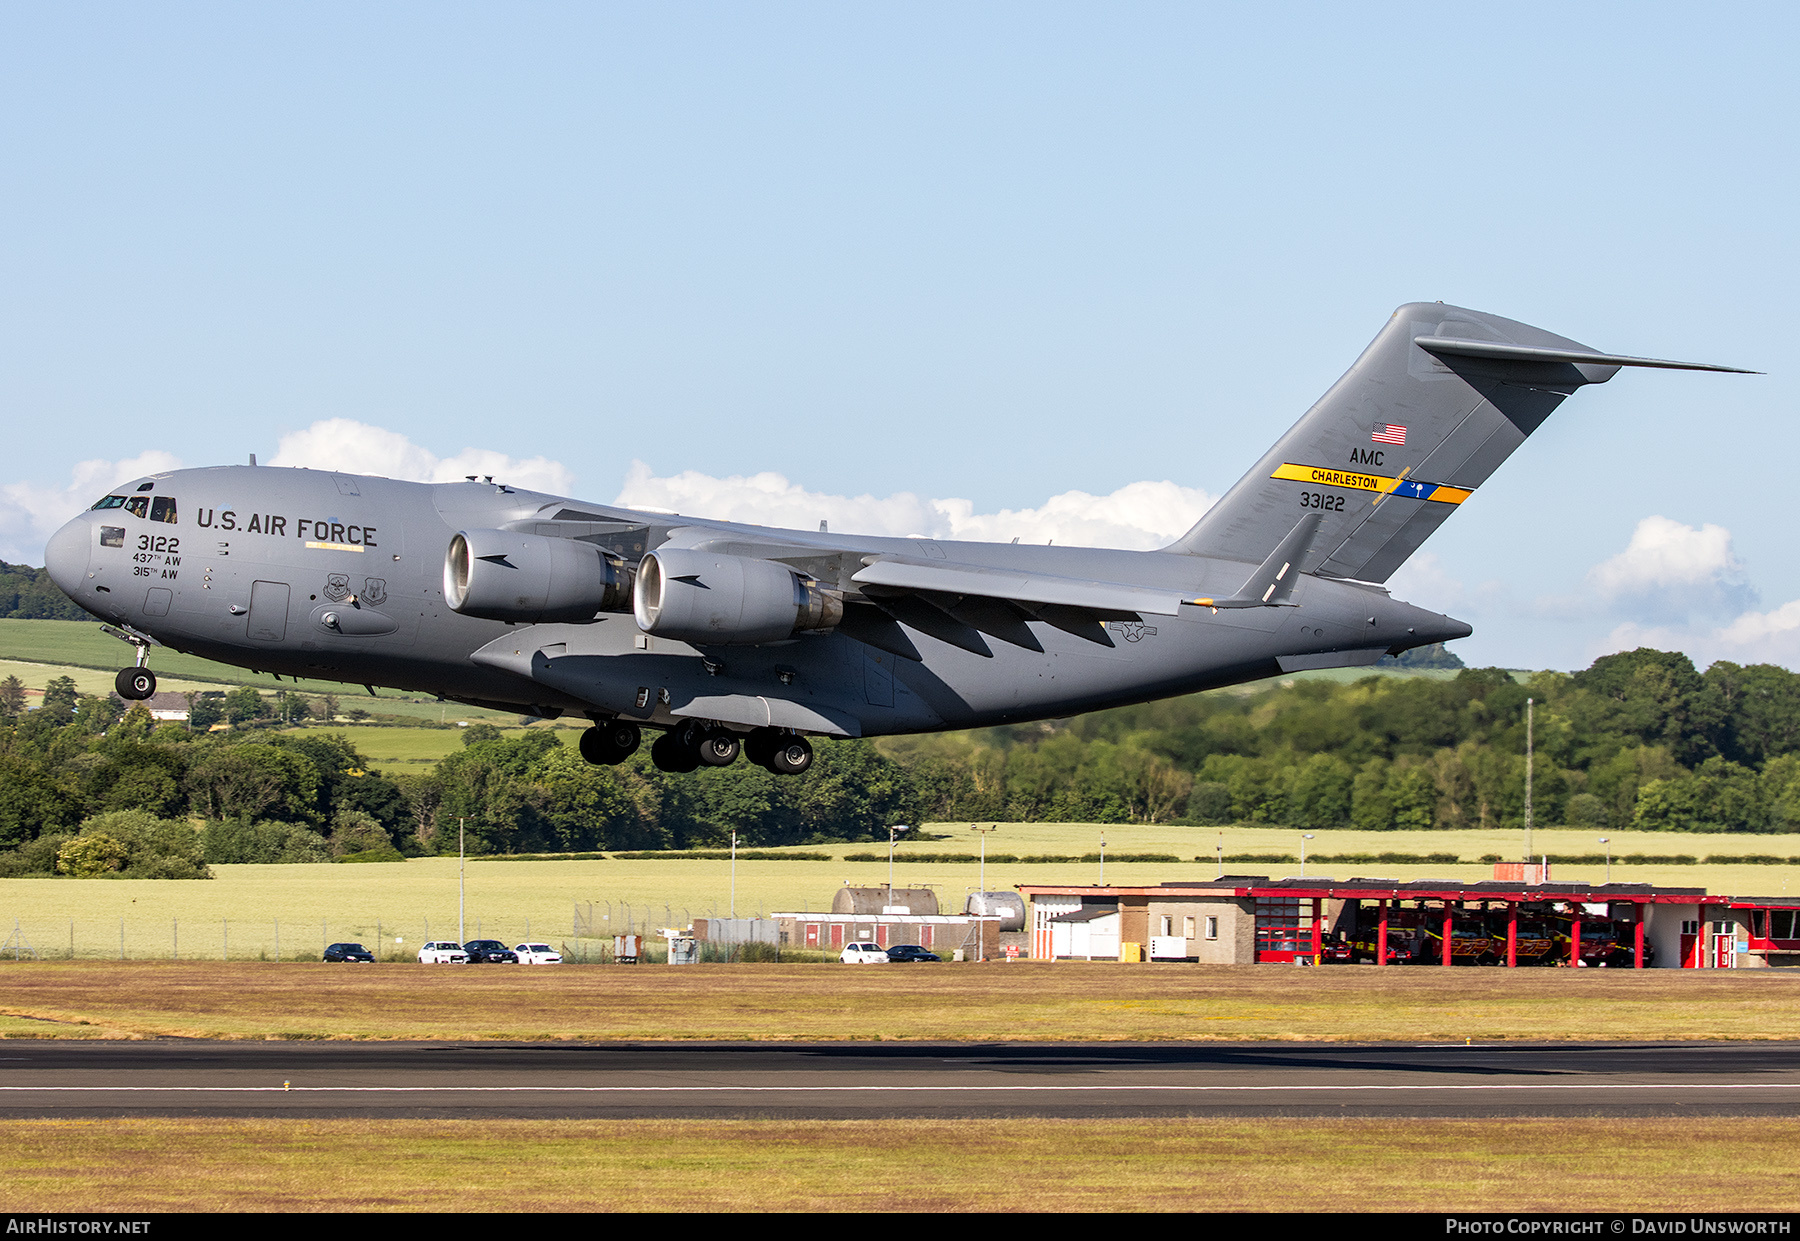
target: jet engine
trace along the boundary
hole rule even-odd
[[[786,640],[800,631],[835,628],[843,615],[843,600],[782,563],[686,549],[663,549],[645,555],[638,568],[633,593],[633,613],[640,628],[647,633],[703,645],[748,645]]]
[[[459,614],[518,623],[591,621],[597,613],[630,611],[632,569],[622,560],[587,542],[491,529],[459,531],[450,542],[445,561],[443,590],[448,605]]]

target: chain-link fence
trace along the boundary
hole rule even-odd
[[[151,918],[83,919],[0,918],[0,961],[63,960],[320,961],[328,945],[344,942],[360,943],[381,961],[413,962],[424,943],[495,938],[507,944],[547,943],[570,963],[611,964],[614,935],[642,936],[641,962],[666,961],[665,930],[692,926],[689,909],[668,904],[606,900],[575,903],[569,921],[553,928],[528,918],[496,919],[483,914],[458,919],[370,917],[320,920]]]

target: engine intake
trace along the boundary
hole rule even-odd
[[[786,640],[800,631],[833,629],[843,617],[842,600],[785,565],[765,560],[684,549],[664,549],[647,554],[638,567],[633,593],[633,613],[640,628],[647,633],[703,645],[750,645]]]
[[[460,530],[450,541],[444,568],[444,595],[449,606],[459,614],[518,623],[559,622],[586,623],[602,612],[630,611],[633,571],[624,561],[589,543],[493,529]]]

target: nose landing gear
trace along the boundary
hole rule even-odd
[[[120,697],[129,700],[144,700],[150,698],[156,691],[157,680],[155,674],[146,667],[134,667],[120,670],[115,677],[115,688]]]
[[[155,639],[129,626],[119,627],[108,624],[101,627],[103,632],[128,643],[136,649],[136,659],[133,667],[120,670],[115,678],[115,690],[121,698],[128,700],[142,700],[150,698],[156,691],[157,678],[147,665],[151,646],[160,645]]]

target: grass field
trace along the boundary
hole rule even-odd
[[[1187,1211],[1788,1212],[1800,1205],[1800,1180],[1787,1139],[1800,1140],[1800,1120],[1757,1117],[1623,1124],[1615,1119],[1379,1120],[1286,1119],[1030,1120],[398,1120],[192,1119],[17,1120],[0,1122],[8,1157],[0,1211],[159,1211],[533,1211],[1034,1212]]]
[[[0,964],[0,1008],[6,1037],[420,1040],[645,1040],[1120,1041],[1204,1040],[1413,1041],[1616,1039],[1800,1039],[1800,971],[1455,970],[1358,967],[1304,970],[1283,966],[1120,965],[1116,963],[1032,962],[861,968],[836,965],[760,965],[507,967],[282,965],[250,962],[25,962]]]

